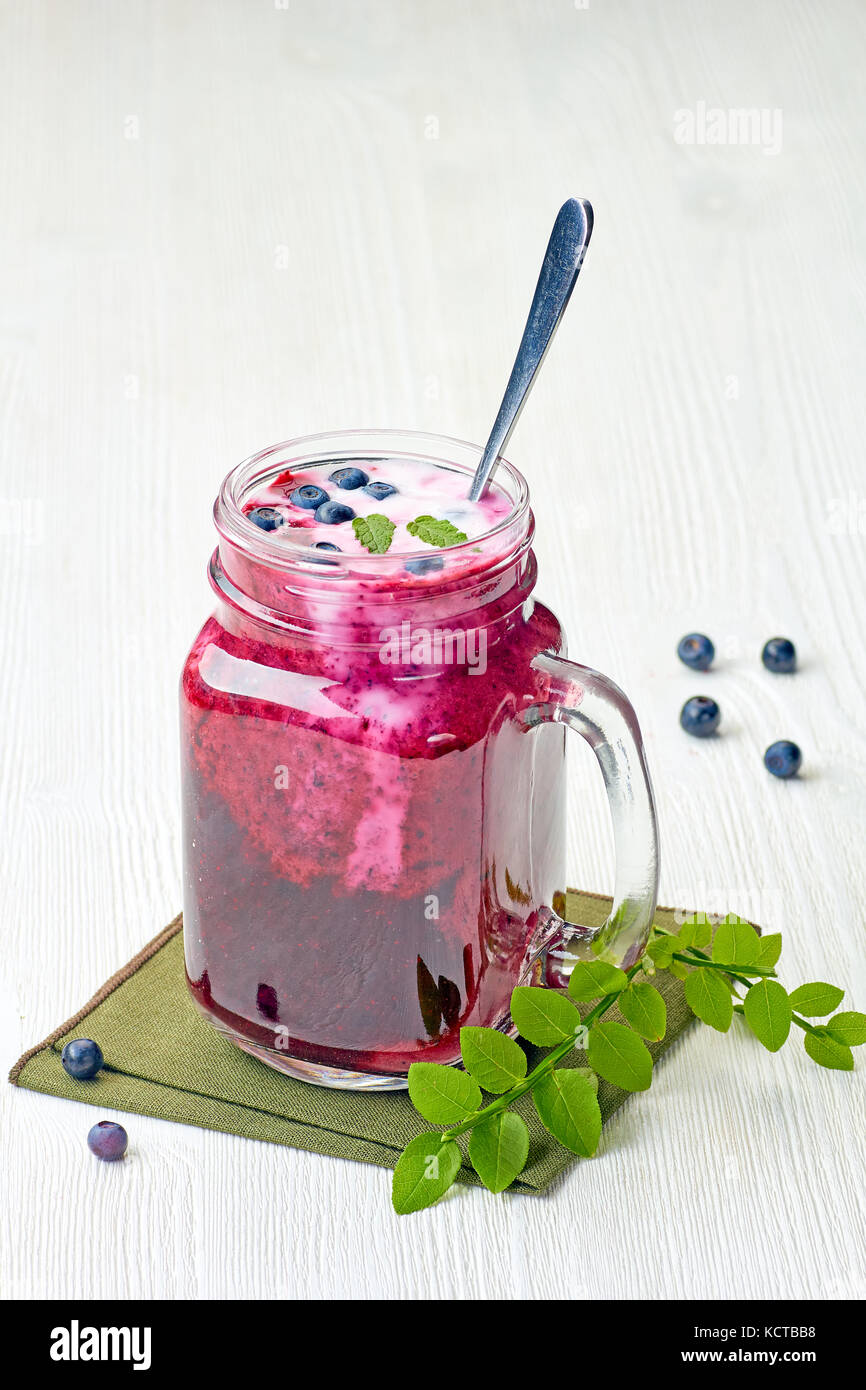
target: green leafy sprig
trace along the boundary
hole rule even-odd
[[[438,547],[443,548],[467,541],[468,537],[448,520],[435,518],[430,515],[425,514],[407,523],[407,529],[410,535],[428,544]]]
[[[630,1092],[650,1087],[654,1062],[645,1042],[660,1041],[666,1032],[666,1002],[651,981],[657,970],[666,970],[684,981],[685,998],[696,1017],[720,1032],[728,1031],[736,1012],[766,1049],[778,1052],[794,1026],[803,1032],[806,1054],[821,1067],[849,1072],[855,1066],[851,1048],[866,1043],[866,1015],[855,1012],[834,1013],[845,992],[825,982],[809,982],[788,993],[775,977],[782,935],[759,936],[751,924],[734,915],[726,916],[714,934],[708,918],[696,913],[675,932],[655,928],[643,957],[627,971],[599,959],[575,963],[566,994],[541,987],[517,987],[512,994],[510,1015],[524,1040],[552,1050],[529,1072],[525,1053],[514,1040],[492,1028],[463,1027],[460,1034],[463,1070],[435,1063],[414,1063],[408,1073],[409,1096],[416,1110],[432,1124],[444,1127],[415,1137],[403,1150],[393,1174],[392,1202],[398,1215],[420,1210],[435,1203],[454,1183],[464,1158],[458,1139],[468,1135],[467,1158],[484,1185],[497,1194],[511,1185],[526,1165],[530,1136],[524,1119],[510,1107],[522,1096],[530,1092],[541,1123],[562,1146],[580,1157],[592,1157],[601,1137],[602,1118],[597,1096],[599,1078]],[[575,1051],[584,1054],[585,1066],[559,1068],[558,1064]],[[604,1018],[615,1003],[626,1023]],[[582,1016],[577,1003],[591,1005]],[[485,1104],[482,1090],[495,1098]]]
[[[357,515],[352,521],[352,525],[356,538],[370,553],[379,554],[387,553],[391,545],[394,533],[396,528],[393,522],[383,514],[373,513],[365,517]]]

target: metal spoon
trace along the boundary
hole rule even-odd
[[[561,208],[554,223],[521,342],[495,423],[473,478],[468,497],[473,502],[481,496],[507,444],[572,293],[590,238],[594,220],[591,204],[583,199],[569,199]]]

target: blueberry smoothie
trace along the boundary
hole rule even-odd
[[[374,448],[360,435],[354,449],[335,437],[264,451],[228,476],[215,510],[220,541],[209,568],[218,606],[193,643],[182,677],[186,961],[191,994],[209,1021],[241,1047],[295,1075],[333,1085],[399,1085],[413,1060],[458,1060],[461,1025],[508,1026],[509,995],[538,953],[561,870],[564,729],[524,717],[546,693],[530,662],[541,651],[560,652],[564,641],[555,616],[533,599],[532,519],[522,480],[509,466],[476,504],[465,500],[472,462],[467,446],[439,440],[440,450]]]

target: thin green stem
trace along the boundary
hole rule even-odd
[[[509,1107],[515,1100],[532,1089],[537,1081],[554,1069],[555,1065],[576,1048],[576,1040],[568,1037],[559,1044],[521,1081],[488,1105],[468,1116],[463,1122],[444,1131],[440,1136],[443,1143],[469,1131],[479,1124],[486,1122]],[[620,992],[601,997],[581,1022],[581,1029],[588,1029],[614,1005]],[[642,960],[625,973],[629,981],[643,969]]]

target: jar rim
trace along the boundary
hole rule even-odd
[[[272,568],[315,570],[322,577],[344,570],[339,556],[329,557],[328,567],[311,559],[308,545],[274,537],[250,521],[241,508],[252,487],[291,465],[303,465],[378,457],[413,457],[472,476],[483,451],[482,447],[452,436],[423,431],[373,428],[322,432],[300,436],[261,449],[231,469],[223,481],[213,509],[217,533],[231,545],[267,563]],[[515,527],[515,543],[518,548],[532,529],[528,484],[518,469],[508,460],[500,456],[495,485],[500,486],[503,472],[512,487],[501,487],[513,504],[508,514],[487,531],[443,550],[443,554],[459,557]],[[344,558],[356,573],[371,575],[390,570],[396,557],[389,554],[353,554]],[[430,555],[430,547],[422,543],[417,550],[399,552],[400,563]],[[494,546],[491,564],[504,557]],[[464,454],[465,462],[454,456]],[[429,452],[434,445],[438,453]]]

